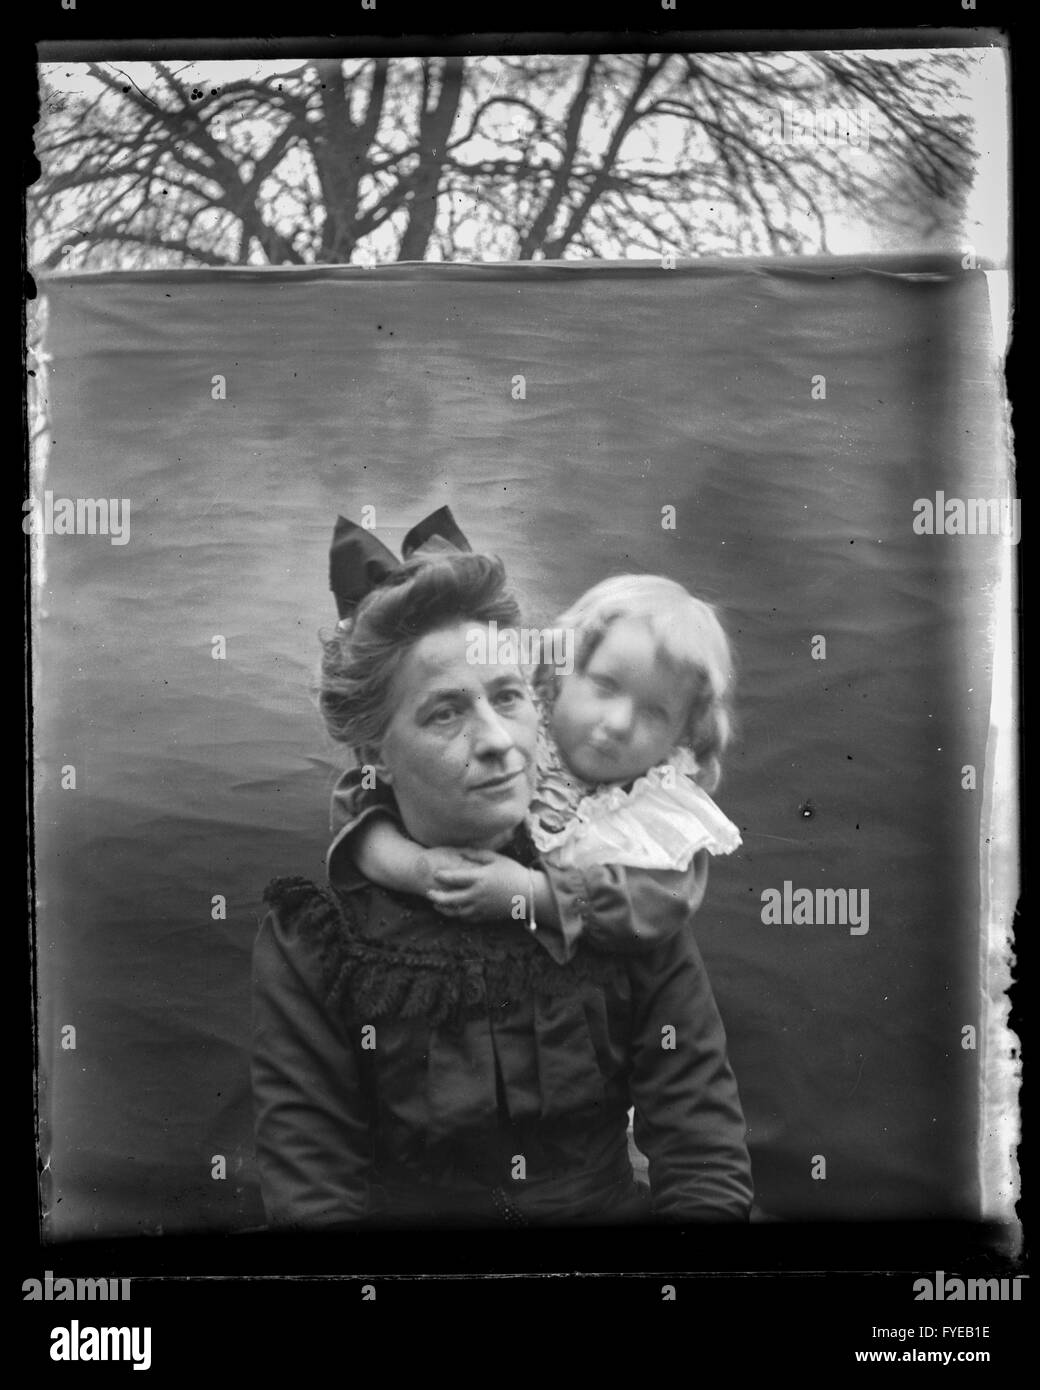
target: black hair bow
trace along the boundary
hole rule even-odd
[[[402,562],[369,530],[340,516],[336,521],[330,553],[330,586],[336,599],[340,621],[351,616],[360,600],[401,570]],[[402,554],[404,563],[419,554],[470,552],[472,548],[457,525],[449,508],[445,505],[425,518],[409,531],[402,542]]]

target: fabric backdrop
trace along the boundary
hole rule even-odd
[[[739,660],[739,731],[716,799],[743,830],[743,849],[714,863],[697,930],[727,1028],[749,1124],[759,1207],[776,1218],[940,1217],[975,1213],[979,1053],[961,1047],[962,1027],[979,1026],[979,827],[989,710],[990,619],[999,537],[914,535],[915,498],[1000,495],[1000,405],[984,276],[950,261],[808,260],[654,265],[589,263],[109,273],[50,278],[42,287],[46,472],[36,484],[59,498],[129,498],[127,544],[102,535],[43,536],[37,552],[35,629],[36,877],[43,1203],[52,1237],[241,1229],[261,1223],[248,1092],[249,963],[265,882],[276,874],[322,875],[330,795],[343,755],[325,736],[314,703],[319,629],[335,623],[326,559],[334,518],[374,506],[377,534],[394,547],[420,516],[448,502],[473,545],[501,555],[534,623],[546,620],[608,572],[664,572],[720,606]],[[869,929],[762,924],[762,891],[797,886],[869,890]],[[976,766],[979,791],[962,789],[962,765]]]

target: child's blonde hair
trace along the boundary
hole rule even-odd
[[[583,672],[610,625],[621,618],[644,621],[654,637],[659,654],[677,673],[692,677],[694,683],[687,720],[680,741],[692,750],[700,769],[696,780],[709,792],[714,790],[721,778],[721,758],[731,738],[733,667],[730,645],[713,606],[691,595],[680,583],[662,576],[625,574],[603,580],[583,594],[552,626],[573,631],[574,670]],[[555,696],[554,667],[541,666],[536,681],[541,692],[551,699]]]

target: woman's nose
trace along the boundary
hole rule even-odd
[[[489,705],[486,709],[475,711],[475,724],[473,732],[473,749],[476,756],[502,756],[514,746],[513,734],[507,725]]]

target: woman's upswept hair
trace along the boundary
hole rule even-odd
[[[344,620],[334,632],[323,636],[319,706],[330,737],[359,751],[379,747],[393,714],[388,697],[393,677],[410,648],[425,635],[464,620],[484,624],[493,620],[501,626],[519,626],[521,609],[506,584],[504,566],[498,558],[476,552],[414,558],[359,603],[352,620]]]
[[[721,776],[721,758],[732,736],[732,691],[734,672],[729,642],[713,606],[691,595],[680,583],[658,575],[622,575],[606,579],[588,590],[553,625],[573,632],[575,671],[583,672],[610,625],[621,618],[635,618],[645,623],[652,633],[660,656],[677,674],[692,677],[693,685],[688,716],[681,741],[691,749],[701,768],[697,780],[708,792],[715,790]],[[540,668],[537,685],[544,691],[553,668]]]

